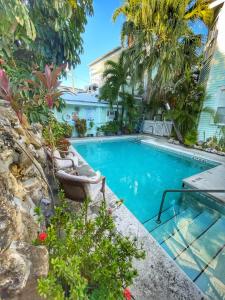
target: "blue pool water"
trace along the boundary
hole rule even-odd
[[[154,216],[158,211],[163,191],[166,189],[177,188],[181,188],[183,179],[190,176],[209,169],[212,165],[193,160],[189,158],[180,156],[168,151],[160,150],[156,148],[129,140],[121,140],[117,141],[108,141],[73,144],[78,151],[95,170],[100,170],[105,177],[109,186],[118,197],[123,199],[125,204],[134,215],[142,222],[144,222]],[[171,205],[171,201],[175,200],[180,195],[169,195],[164,207]]]
[[[95,170],[100,170],[106,176],[108,185],[118,197],[124,199],[126,205],[129,209],[142,223],[160,245],[177,264],[204,293],[212,300],[225,300],[225,278],[224,274],[225,256],[225,206],[204,195],[189,194],[177,195],[171,194],[167,196],[160,224],[155,222],[163,191],[167,189],[181,188],[182,179],[206,170],[216,165],[214,164],[204,163],[173,153],[129,140],[83,143],[74,145],[79,152]]]

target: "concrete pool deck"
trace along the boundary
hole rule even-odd
[[[193,299],[193,300],[208,299],[170,257],[145,228],[128,209],[124,204],[118,207],[116,203],[118,200],[117,196],[107,187],[106,192],[106,200],[108,207],[113,208],[113,218],[114,218],[117,230],[123,235],[135,239],[140,247],[142,246],[146,253],[146,256],[144,260],[134,261],[134,265],[138,272],[138,275],[130,289],[135,300],[178,300],[182,299],[186,300]],[[225,157],[203,152],[199,150],[186,148],[180,145],[169,144],[166,139],[162,138],[145,136],[145,135],[125,136],[117,138],[118,139],[137,137],[144,143],[162,147],[169,150],[169,149],[181,154],[185,154],[211,161],[217,162],[221,167],[216,175],[221,177],[221,185],[224,182],[224,187],[218,186],[219,189],[224,188],[225,184],[220,173],[224,171],[225,165]],[[98,199],[91,204],[90,209],[94,215],[101,199],[101,195],[99,195]],[[112,140],[116,137],[108,137],[106,138],[100,137],[98,138],[94,138],[82,139],[83,142],[105,140]],[[73,139],[71,142],[82,141],[79,139]],[[194,176],[200,176],[198,174]]]

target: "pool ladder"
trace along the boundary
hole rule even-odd
[[[210,189],[166,189],[168,190],[164,190],[161,201],[159,211],[157,216],[156,223],[160,224],[161,222],[161,216],[163,209],[163,207],[167,193],[225,193],[225,190],[221,190],[217,189],[216,190]]]

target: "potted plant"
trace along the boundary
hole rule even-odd
[[[104,132],[102,129],[102,125],[101,127],[97,127],[96,137],[97,135],[97,137],[102,136],[104,135],[103,131]]]
[[[56,145],[58,149],[64,151],[68,151],[69,149],[70,143],[66,138],[62,138],[64,139],[59,140]]]
[[[65,122],[60,124],[62,125],[62,126],[64,130],[64,135],[66,138],[70,138],[72,135],[73,127],[67,123]]]
[[[77,118],[75,125],[75,127],[79,136],[80,137],[84,137],[87,131],[87,123],[85,119],[81,119]]]
[[[94,122],[92,118],[89,122],[89,130],[91,130],[94,126]]]

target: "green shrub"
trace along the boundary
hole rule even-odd
[[[219,148],[219,150],[225,152],[225,137],[221,137],[219,140],[218,144]]]
[[[187,146],[192,146],[196,144],[197,143],[198,135],[197,131],[198,130],[194,129],[192,130],[186,134],[184,140],[184,144]]]
[[[104,134],[116,134],[119,130],[119,123],[116,121],[111,121],[107,123],[106,124],[101,126],[100,129],[103,133],[104,131]]]
[[[210,148],[214,149],[218,151],[222,151],[225,152],[225,137],[221,136],[223,137],[218,138],[215,136],[209,138],[205,141],[207,142],[204,142],[202,146],[204,149],[209,148]]]
[[[79,137],[81,137],[85,136],[85,135],[87,131],[87,123],[85,119],[81,119],[77,118],[75,123],[75,127],[78,133]]]
[[[27,106],[25,112],[26,116],[27,116],[30,123],[39,123],[43,125],[46,125],[51,117],[52,113],[46,105],[34,105],[32,102],[32,104]]]
[[[88,299],[97,300],[115,300],[124,299],[123,294],[124,286],[129,286],[132,282],[137,273],[132,264],[133,258],[139,259],[144,257],[144,252],[136,248],[135,242],[126,237],[124,237],[117,232],[112,217],[106,209],[104,201],[102,203],[98,215],[95,220],[87,217],[88,201],[86,201],[81,211],[76,213],[67,208],[64,202],[60,207],[55,208],[55,214],[47,231],[48,238],[44,241],[49,251],[49,259],[50,265],[48,277],[39,279],[38,286],[39,294],[46,299],[59,299],[84,300]]]
[[[48,125],[44,127],[43,132],[43,136],[47,145],[52,146],[59,146],[61,145],[63,140],[70,134],[70,131],[72,131],[72,127],[66,123],[59,122],[54,118],[53,118],[49,121]]]
[[[89,125],[89,129],[91,130],[94,126],[94,121],[92,120],[90,120]]]
[[[65,123],[61,123],[62,128],[63,126],[64,131],[64,135],[66,138],[70,138],[72,136],[73,126],[69,125],[68,123],[64,122]]]
[[[130,134],[135,132],[135,128],[134,124],[130,123],[128,123],[124,125],[123,129],[123,133],[126,134]]]
[[[203,144],[203,146],[202,144],[203,148],[211,148],[215,149],[216,148],[218,144],[218,140],[216,136],[212,137],[211,137],[206,140]]]

